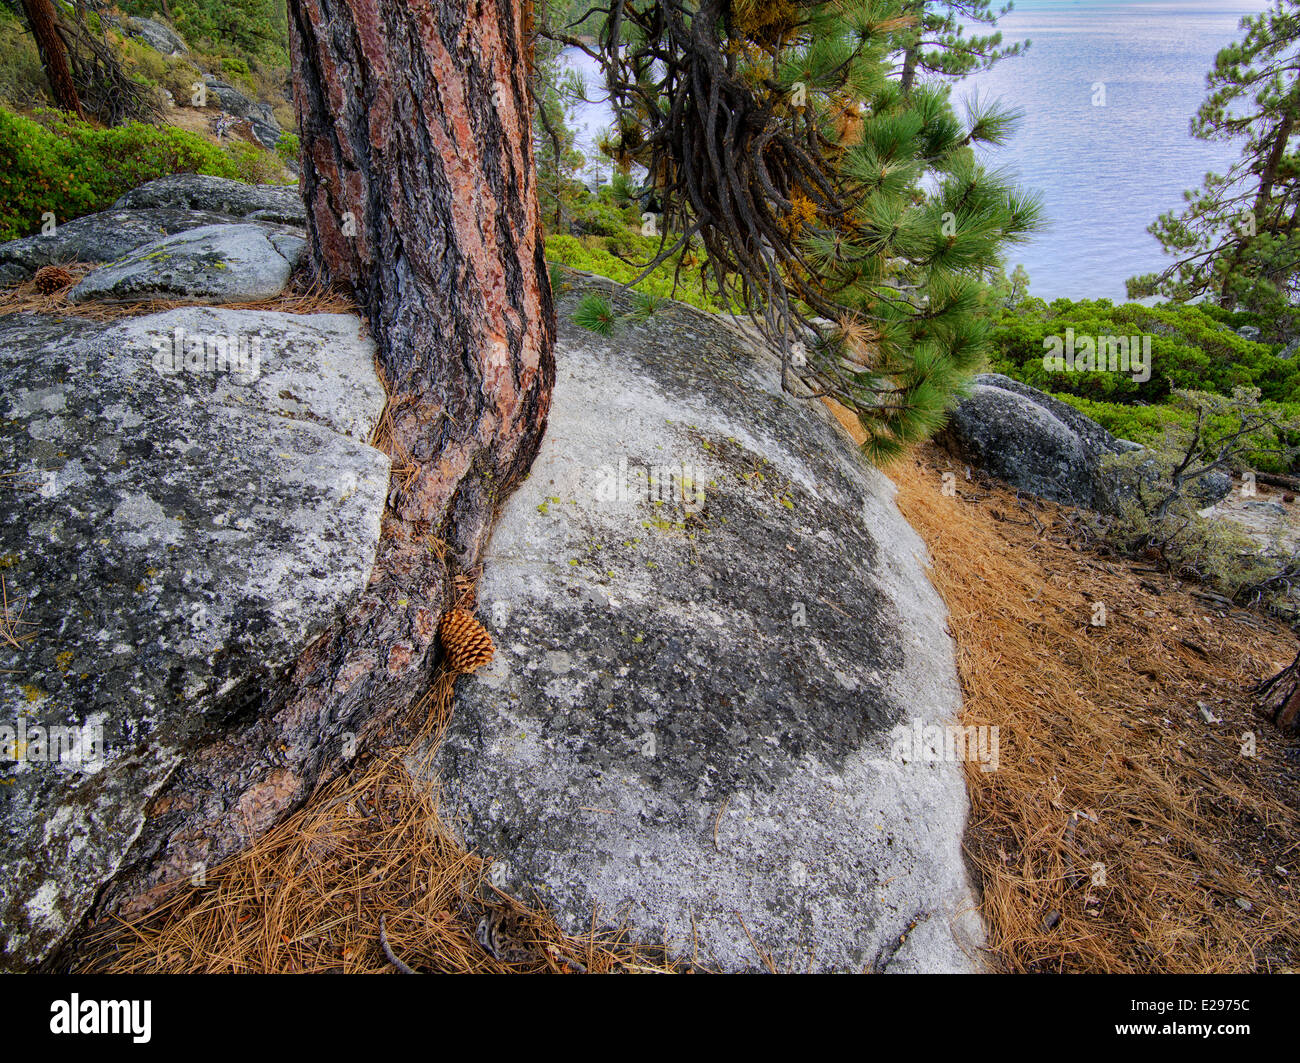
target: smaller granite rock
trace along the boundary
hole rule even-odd
[[[156,179],[126,193],[114,205],[114,209],[172,208],[214,212],[234,217],[274,222],[304,227],[306,222],[305,208],[296,185],[251,185],[237,180],[197,174],[176,174]]]
[[[1253,342],[1259,342],[1261,335],[1261,330],[1254,326],[1244,326],[1236,330],[1237,335],[1244,339]]]
[[[990,474],[1028,492],[1066,504],[1097,508],[1107,496],[1101,466],[1103,456],[1138,449],[1138,445],[1118,439],[1082,414],[1053,397],[1001,374],[981,374],[975,378],[973,393],[955,408],[942,438],[949,447]]]
[[[248,120],[257,139],[268,148],[275,148],[281,136],[280,127],[269,105],[252,100],[233,86],[208,74],[205,78],[206,87],[216,98],[222,111],[235,117]]]
[[[1105,468],[1105,457],[1144,449],[1137,443],[1115,437],[1095,421],[1044,392],[998,373],[981,373],[969,398],[958,404],[939,439],[950,449],[991,475],[1029,493],[1071,506],[1114,511],[1123,495],[1131,492],[1130,475]],[[1198,506],[1212,506],[1232,489],[1232,477],[1216,471],[1189,483],[1187,491]]]
[[[1138,444],[1114,436],[1096,422],[1052,396],[1000,374],[981,374],[975,378],[973,393],[953,410],[948,426],[938,438],[952,450],[990,474],[1022,490],[1060,503],[1111,512],[1132,486],[1126,482],[1132,476],[1105,468],[1105,457],[1144,449]],[[1188,484],[1188,493],[1199,506],[1211,505],[1231,490],[1231,477],[1215,471]],[[1151,475],[1149,465],[1140,466],[1137,476]]]
[[[197,301],[221,303],[270,299],[281,293],[306,242],[282,238],[283,251],[262,227],[246,224],[208,225],[146,244],[124,258],[91,273],[69,292],[69,301],[78,303],[93,299],[131,299],[175,296]]]
[[[1231,475],[1225,472],[1215,471],[1204,476],[1192,482],[1189,486],[1189,495],[1197,505],[1202,507],[1213,505],[1225,497],[1232,491],[1233,481]]]
[[[185,54],[189,50],[183,38],[171,28],[155,20],[141,17],[130,17],[122,20],[121,25],[126,35],[142,41],[163,55],[176,56]]]
[[[293,268],[297,268],[306,262],[307,244],[305,237],[285,232],[267,232],[268,238],[277,251],[289,262]]]
[[[137,210],[116,208],[59,224],[52,233],[29,236],[0,245],[0,285],[17,283],[27,279],[43,266],[65,264],[71,262],[95,263],[116,261],[143,245],[172,234],[229,221],[227,216],[213,211],[166,205]]]

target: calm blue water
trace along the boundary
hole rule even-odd
[[[1183,190],[1199,186],[1206,171],[1224,172],[1239,156],[1240,146],[1199,141],[1189,135],[1189,122],[1206,95],[1205,78],[1219,49],[1239,38],[1240,18],[1267,9],[1268,0],[1020,0],[999,25],[1007,41],[1032,39],[1030,50],[957,84],[953,98],[996,98],[1026,114],[1010,144],[984,153],[985,163],[1007,171],[1043,196],[1049,227],[1029,244],[1010,250],[1008,267],[1023,263],[1031,276],[1031,293],[1049,299],[1060,297],[1125,299],[1125,278],[1161,269],[1169,263],[1146,228],[1161,212],[1181,208]],[[597,104],[583,108],[577,119],[583,148],[589,146],[597,129],[609,123],[607,108]],[[597,96],[602,82],[589,59],[572,50],[566,56],[585,73],[590,95]],[[1105,106],[1093,106],[1095,84],[1105,85]]]
[[[1042,192],[1050,228],[1025,247],[1011,249],[1009,264],[1023,263],[1031,277],[1031,292],[1044,298],[1125,298],[1125,278],[1162,269],[1169,261],[1145,228],[1162,212],[1181,209],[1183,190],[1199,186],[1206,171],[1224,172],[1240,155],[1240,146],[1198,141],[1188,134],[1189,121],[1206,95],[1205,78],[1219,49],[1239,38],[1240,17],[1267,9],[1267,0],[1022,0],[999,24],[1006,40],[1032,39],[1029,52],[961,82],[953,94],[960,100],[972,93],[995,98],[1026,112],[1020,129],[1008,146],[986,153],[986,162],[1014,173],[1023,185]],[[1093,106],[1094,84],[1105,84],[1106,107]]]

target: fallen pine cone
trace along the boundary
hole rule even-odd
[[[470,673],[490,661],[495,653],[491,637],[485,628],[472,614],[460,609],[454,609],[443,615],[439,625],[438,632],[440,641],[451,668],[456,672]]]
[[[52,295],[73,285],[76,281],[75,276],[65,268],[59,266],[47,265],[37,270],[32,281],[38,292],[44,295]]]

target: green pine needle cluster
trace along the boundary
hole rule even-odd
[[[619,315],[609,299],[597,293],[588,293],[581,297],[573,313],[574,324],[607,338],[611,337],[620,324],[645,322],[663,307],[666,299],[647,292],[632,291],[632,309],[624,315]]]
[[[783,354],[785,373],[799,376],[813,394],[838,400],[856,413],[867,435],[866,453],[882,462],[939,428],[952,401],[989,352],[986,290],[1010,246],[1032,234],[1042,222],[1040,201],[978,162],[975,147],[1005,142],[1018,116],[980,102],[959,116],[941,79],[903,85],[893,70],[898,55],[917,44],[920,8],[941,7],[894,0],[839,0],[830,3],[748,0],[625,0],[606,25],[599,50],[621,133],[613,147],[617,160],[645,165],[662,206],[663,255],[689,247],[703,250],[705,280],[724,302],[747,309]],[[922,72],[964,73],[966,61],[926,60]],[[984,38],[982,64],[1013,53]]]
[[[574,322],[581,327],[607,338],[612,336],[618,323],[618,316],[609,300],[597,293],[589,293],[581,297],[573,315]]]

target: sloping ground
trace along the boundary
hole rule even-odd
[[[934,447],[925,447],[892,467],[901,511],[927,542],[933,561],[932,580],[950,609],[965,703],[962,722],[1000,727],[999,770],[986,773],[968,765],[972,810],[966,845],[983,891],[991,948],[1011,972],[1226,972],[1294,970],[1300,960],[1300,831],[1300,750],[1253,713],[1248,688],[1294,658],[1295,636],[1255,614],[1212,612],[1191,596],[1195,588],[1137,565],[1090,556],[1071,545],[1070,509],[1024,497],[990,479],[967,481],[965,468]],[[944,495],[943,473],[952,472],[956,495]]]

